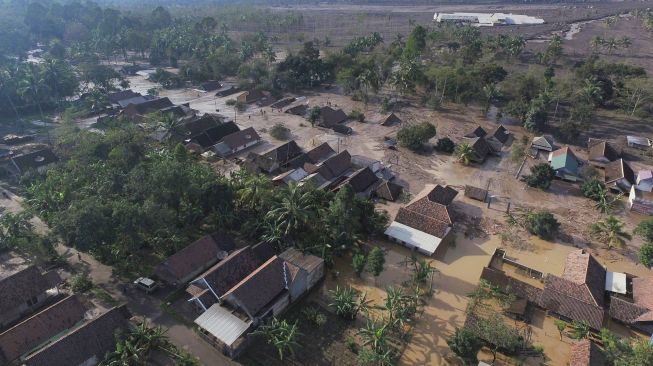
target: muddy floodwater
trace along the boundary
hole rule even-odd
[[[411,340],[404,352],[399,365],[407,366],[428,365],[460,365],[458,361],[448,347],[446,341],[456,328],[463,326],[465,319],[465,310],[468,301],[467,296],[477,285],[483,268],[489,264],[495,249],[503,246],[497,236],[469,239],[457,233],[455,244],[443,249],[431,259],[438,271],[433,280],[434,295],[427,302],[416,322]],[[351,256],[345,256],[337,260],[334,271],[337,275],[328,275],[323,292],[348,284],[360,291],[364,291],[373,305],[382,306],[386,287],[399,286],[410,279],[410,269],[405,265],[411,254],[408,249],[390,242],[380,241],[369,244],[382,246],[386,251],[386,266],[384,271],[376,280],[370,273],[365,273],[359,278],[354,275],[351,266]],[[540,356],[518,361],[499,355],[496,364],[501,365],[521,364],[532,365],[548,364],[555,365],[567,365],[572,340],[566,337],[561,340],[552,317],[548,317],[543,310],[534,310],[529,324],[508,319],[507,323],[529,333],[531,344],[543,346],[546,356],[545,362]],[[572,246],[531,237],[526,247],[521,249],[503,248],[508,256],[527,266],[542,272],[562,275],[567,254],[577,248]],[[612,330],[623,335],[634,335],[628,329],[614,325],[608,325]],[[488,362],[492,360],[491,354],[484,350],[479,355],[480,360]],[[602,263],[610,269],[626,269],[612,263]],[[380,310],[373,309],[372,316],[380,316]],[[543,286],[540,280],[531,279],[538,286]],[[640,271],[629,268],[630,273]]]

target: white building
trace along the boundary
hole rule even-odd
[[[498,13],[464,13],[457,12],[453,13],[434,13],[434,21],[440,23],[444,22],[470,24],[476,26],[514,25],[526,25],[543,24],[545,23],[543,19],[525,15]]]

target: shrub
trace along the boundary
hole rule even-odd
[[[277,122],[270,130],[270,135],[274,138],[278,140],[286,140],[289,138],[290,134],[290,129],[287,128],[284,124],[278,123]]]
[[[312,306],[310,306],[303,309],[302,313],[307,320],[312,323],[318,327],[320,327],[326,324],[327,320],[326,316],[318,309]]]
[[[159,93],[157,89],[155,88],[149,88],[146,93],[150,96],[158,96]]]
[[[598,200],[606,189],[604,183],[600,180],[594,177],[584,182],[581,187],[582,194],[586,197],[594,200]]]
[[[228,106],[235,106],[237,102],[235,99],[229,99],[227,100],[226,100],[225,104]]]
[[[309,111],[307,118],[313,127],[314,126],[320,117],[321,113],[321,108],[318,106],[313,106]]]
[[[72,277],[71,282],[71,288],[74,293],[83,293],[89,291],[93,287],[93,283],[87,274],[83,273],[80,273]]]
[[[552,239],[558,231],[560,224],[550,212],[534,212],[527,215],[526,220],[526,227],[528,231],[532,234],[536,235],[541,238],[547,240]]]
[[[380,275],[384,268],[385,260],[385,255],[383,251],[380,247],[376,246],[370,252],[367,259],[368,268],[372,273],[375,277]]]
[[[555,171],[549,164],[545,163],[541,163],[534,166],[531,170],[531,174],[523,177],[523,179],[527,184],[529,186],[538,188],[543,189],[548,189],[551,183],[555,176]]]
[[[455,145],[453,141],[449,138],[447,137],[443,137],[445,138],[438,139],[435,149],[438,151],[446,153],[453,153],[455,149]]]
[[[640,247],[639,252],[639,259],[641,264],[649,268],[653,267],[653,246],[651,243],[647,242]]]
[[[397,134],[397,139],[401,145],[412,150],[417,150],[421,148],[423,144],[436,135],[436,128],[432,123],[424,122],[419,124],[402,127]]]
[[[353,119],[351,120],[356,120],[360,122],[364,122],[365,120],[365,115],[361,111],[354,109],[349,113],[348,118]]]
[[[367,262],[367,258],[365,254],[361,252],[356,252],[352,257],[352,266],[356,275],[360,277],[360,276],[364,269]]]

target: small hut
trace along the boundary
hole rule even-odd
[[[488,191],[484,189],[468,185],[465,186],[464,195],[466,197],[483,202],[487,199]]]
[[[403,191],[403,187],[399,185],[386,180],[385,180],[375,189],[375,195],[380,198],[384,199],[388,201],[394,201],[399,198],[399,197]]]
[[[399,118],[393,113],[391,113],[383,119],[382,118],[381,125],[386,126],[392,126],[398,124],[399,124],[402,122],[400,118]]]

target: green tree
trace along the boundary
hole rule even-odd
[[[478,363],[477,355],[483,345],[483,341],[473,333],[464,328],[456,328],[454,334],[447,339],[447,343],[449,347],[457,356],[461,358],[466,365],[477,365]]]
[[[281,199],[279,203],[267,213],[266,218],[273,222],[279,226],[284,237],[292,244],[299,244],[296,240],[301,234],[301,228],[310,223],[314,215],[314,207],[311,201],[311,193],[306,187],[292,183],[282,191]]]
[[[526,229],[531,233],[545,240],[551,240],[559,230],[560,224],[550,212],[539,212],[529,211],[526,215]]]
[[[367,265],[369,269],[375,277],[378,277],[384,269],[385,259],[385,254],[381,248],[377,246],[375,246],[368,255],[367,261]]]
[[[607,244],[609,248],[619,247],[620,248],[624,246],[626,240],[630,240],[632,238],[630,234],[624,231],[625,224],[622,221],[611,215],[605,219],[589,225],[588,230],[591,235]]]
[[[555,171],[549,164],[545,163],[539,163],[531,168],[530,175],[523,176],[523,180],[527,183],[528,186],[543,189],[548,189],[555,176]]]
[[[647,218],[639,223],[634,230],[634,234],[640,236],[644,241],[649,242],[653,242],[653,218]]]
[[[309,111],[308,117],[307,118],[313,128],[321,116],[321,108],[318,106],[313,106]]]
[[[367,262],[367,257],[363,252],[359,251],[355,253],[354,253],[352,257],[352,266],[356,275],[360,278],[360,276],[364,270]]]
[[[457,157],[459,162],[464,165],[468,165],[472,163],[475,159],[476,161],[477,155],[473,147],[468,142],[464,142],[459,144],[455,148],[455,154]]]
[[[285,352],[289,352],[294,355],[294,347],[300,346],[299,345],[296,340],[303,335],[299,331],[297,321],[291,324],[286,321],[288,320],[280,320],[275,317],[269,325],[265,325],[256,330],[253,334],[261,336],[265,338],[268,344],[273,345],[277,350],[280,360],[283,360]]]
[[[401,145],[412,150],[417,150],[421,148],[424,143],[425,143],[436,135],[436,127],[430,123],[424,122],[419,124],[402,127],[397,134],[397,139]]]
[[[653,245],[649,242],[645,242],[640,248],[639,250],[638,257],[641,264],[649,268],[653,267]]]
[[[388,323],[391,327],[399,329],[401,331],[405,325],[416,312],[416,308],[411,296],[405,294],[401,288],[395,287],[388,287],[386,290],[386,296],[384,306],[388,313],[389,314]]]
[[[443,138],[439,139],[438,140],[435,149],[438,151],[446,153],[453,153],[455,149],[456,145],[454,143],[450,138],[446,137]]]
[[[587,337],[589,333],[589,326],[586,322],[582,321],[581,322],[577,321],[573,321],[571,325],[572,330],[571,333],[571,337],[578,340],[587,338]]]
[[[563,338],[563,334],[567,326],[567,324],[565,321],[558,319],[554,319],[554,324],[559,332],[561,342]]]
[[[581,187],[581,190],[584,196],[598,201],[600,197],[606,189],[604,184],[601,180],[596,177],[592,177],[584,182]]]

